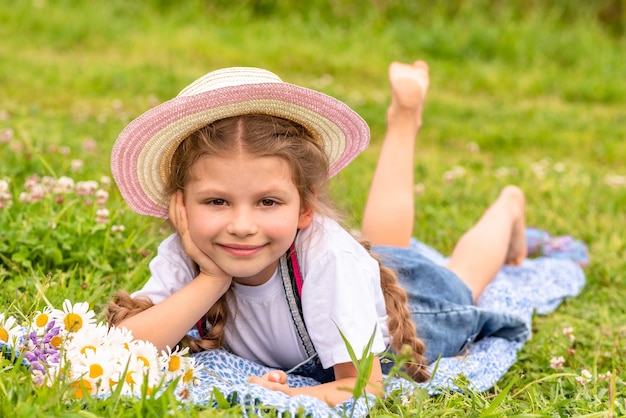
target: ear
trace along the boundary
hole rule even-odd
[[[298,229],[303,229],[310,225],[313,219],[314,213],[313,209],[309,207],[303,207],[305,206],[301,207],[300,212],[298,224]]]

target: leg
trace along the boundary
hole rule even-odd
[[[486,211],[477,223],[461,237],[454,249],[447,267],[453,271],[469,286],[472,291],[474,302],[478,299],[485,288],[504,264],[518,265],[525,259],[527,254],[525,234],[525,199],[522,191],[515,186],[507,186],[501,192],[498,198]]]
[[[382,144],[381,151],[364,211],[362,225],[362,237],[376,245],[387,245],[407,247],[413,232],[414,213],[413,180],[415,140],[422,122],[421,115],[429,83],[428,66],[424,61],[417,61],[411,65],[394,62],[389,66],[389,77],[392,93],[391,103],[387,112],[387,130]]]

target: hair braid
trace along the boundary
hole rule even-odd
[[[410,317],[410,313],[407,304],[407,295],[405,291],[398,283],[396,274],[393,270],[382,265],[379,258],[371,253],[371,245],[366,242],[361,242],[371,255],[379,264],[381,281],[381,286],[384,296],[388,318],[388,325],[391,338],[391,344],[394,350],[398,353],[402,352],[403,348],[407,346],[411,349],[413,361],[407,362],[404,366],[406,373],[418,382],[423,382],[430,379],[430,375],[427,370],[426,358],[423,355],[425,351],[425,344],[418,336],[416,327]]]
[[[224,332],[228,316],[228,309],[227,300],[228,296],[231,291],[229,290],[211,307],[203,319],[208,326],[208,333],[203,337],[196,339],[188,335],[183,338],[183,343],[189,347],[191,352],[197,352],[222,348],[224,344],[225,332]]]
[[[105,309],[105,317],[109,325],[109,327],[117,325],[125,319],[148,309],[154,305],[151,301],[141,298],[132,298],[126,291],[118,291],[115,295],[113,300],[109,301]]]

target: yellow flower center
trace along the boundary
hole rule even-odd
[[[138,361],[141,361],[145,367],[149,367],[150,365],[150,361],[149,363],[148,359],[143,356],[137,356]]]
[[[86,355],[86,351],[88,350],[92,350],[95,354],[96,350],[96,347],[89,345],[82,347],[80,351],[82,353],[80,354]]]
[[[50,344],[54,347],[58,349],[61,346],[62,342],[62,337],[57,335],[57,336],[52,337],[51,341],[50,339]]]
[[[179,370],[180,366],[180,357],[178,356],[172,356],[170,359],[168,366],[168,371],[173,372]]]
[[[78,399],[83,399],[84,394],[83,391],[87,393],[87,394],[91,394],[92,390],[92,386],[90,382],[89,381],[85,379],[80,379],[82,380],[74,382],[70,385],[74,390],[74,396]]]
[[[65,329],[69,332],[75,332],[81,329],[83,324],[83,322],[81,316],[77,314],[73,313],[69,313],[64,319],[64,323]]]
[[[98,364],[93,364],[89,367],[90,372],[89,374],[90,378],[94,379],[103,375],[104,371],[102,366]]]
[[[191,381],[193,377],[193,371],[194,370],[190,369],[186,371],[183,377],[183,382],[187,383]]]
[[[7,342],[8,342],[9,336],[8,332],[4,327],[0,327],[0,341]]]
[[[40,328],[45,326],[48,322],[49,318],[47,314],[43,313],[41,313],[36,317],[35,324]]]
[[[130,385],[134,384],[136,383],[133,378],[134,371],[129,371],[128,373],[127,371],[125,378],[125,382]]]

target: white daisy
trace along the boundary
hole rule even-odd
[[[95,352],[91,350],[87,350],[83,356],[74,356],[73,361],[70,361],[71,373],[71,378],[75,379],[77,378],[90,383],[91,390],[90,394],[101,394],[110,393],[111,387],[110,382],[116,370],[117,359],[111,358],[110,353],[106,350],[100,350]]]
[[[105,345],[113,347],[122,347],[127,349],[133,340],[133,336],[131,331],[124,327],[120,328],[116,327],[112,327],[108,329],[105,338]]]
[[[173,352],[168,345],[167,348],[167,353],[164,349],[161,353],[161,358],[162,370],[164,371],[165,379],[168,382],[178,377],[184,377],[189,370],[194,368],[195,364],[194,359],[185,355],[187,355],[190,348],[186,347],[181,350],[178,346]]]
[[[113,381],[123,385],[121,390],[122,394],[140,396],[145,390],[149,395],[160,382],[161,377],[159,373],[150,373],[149,369],[145,366],[143,361],[134,356],[130,355],[126,361],[121,361],[116,364],[116,372],[113,376]]]
[[[0,312],[0,342],[10,346],[11,347],[15,347],[19,338],[22,334],[20,325],[17,322],[15,318],[11,316],[5,317],[6,316]]]
[[[96,326],[92,327],[84,327],[73,334],[71,339],[68,340],[65,346],[65,350],[68,356],[72,357],[74,353],[82,355],[86,355],[87,351],[97,352],[103,348],[107,331],[106,327],[102,326]]]
[[[31,326],[30,331],[33,331],[37,333],[37,335],[42,335],[45,333],[46,329],[50,323],[54,320],[52,316],[52,310],[50,307],[46,307],[41,311],[37,311],[33,316],[33,318],[30,324]],[[55,327],[56,326],[60,325],[55,323]]]
[[[57,309],[53,310],[52,315],[61,327],[61,329],[68,333],[74,333],[84,327],[89,327],[95,325],[95,313],[89,309],[89,304],[86,302],[79,302],[73,305],[67,298],[63,303],[63,309],[61,310]]]
[[[133,340],[128,348],[130,354],[142,364],[149,376],[153,376],[158,377],[162,369],[162,366],[159,360],[158,350],[156,348],[152,343],[142,340]]]

